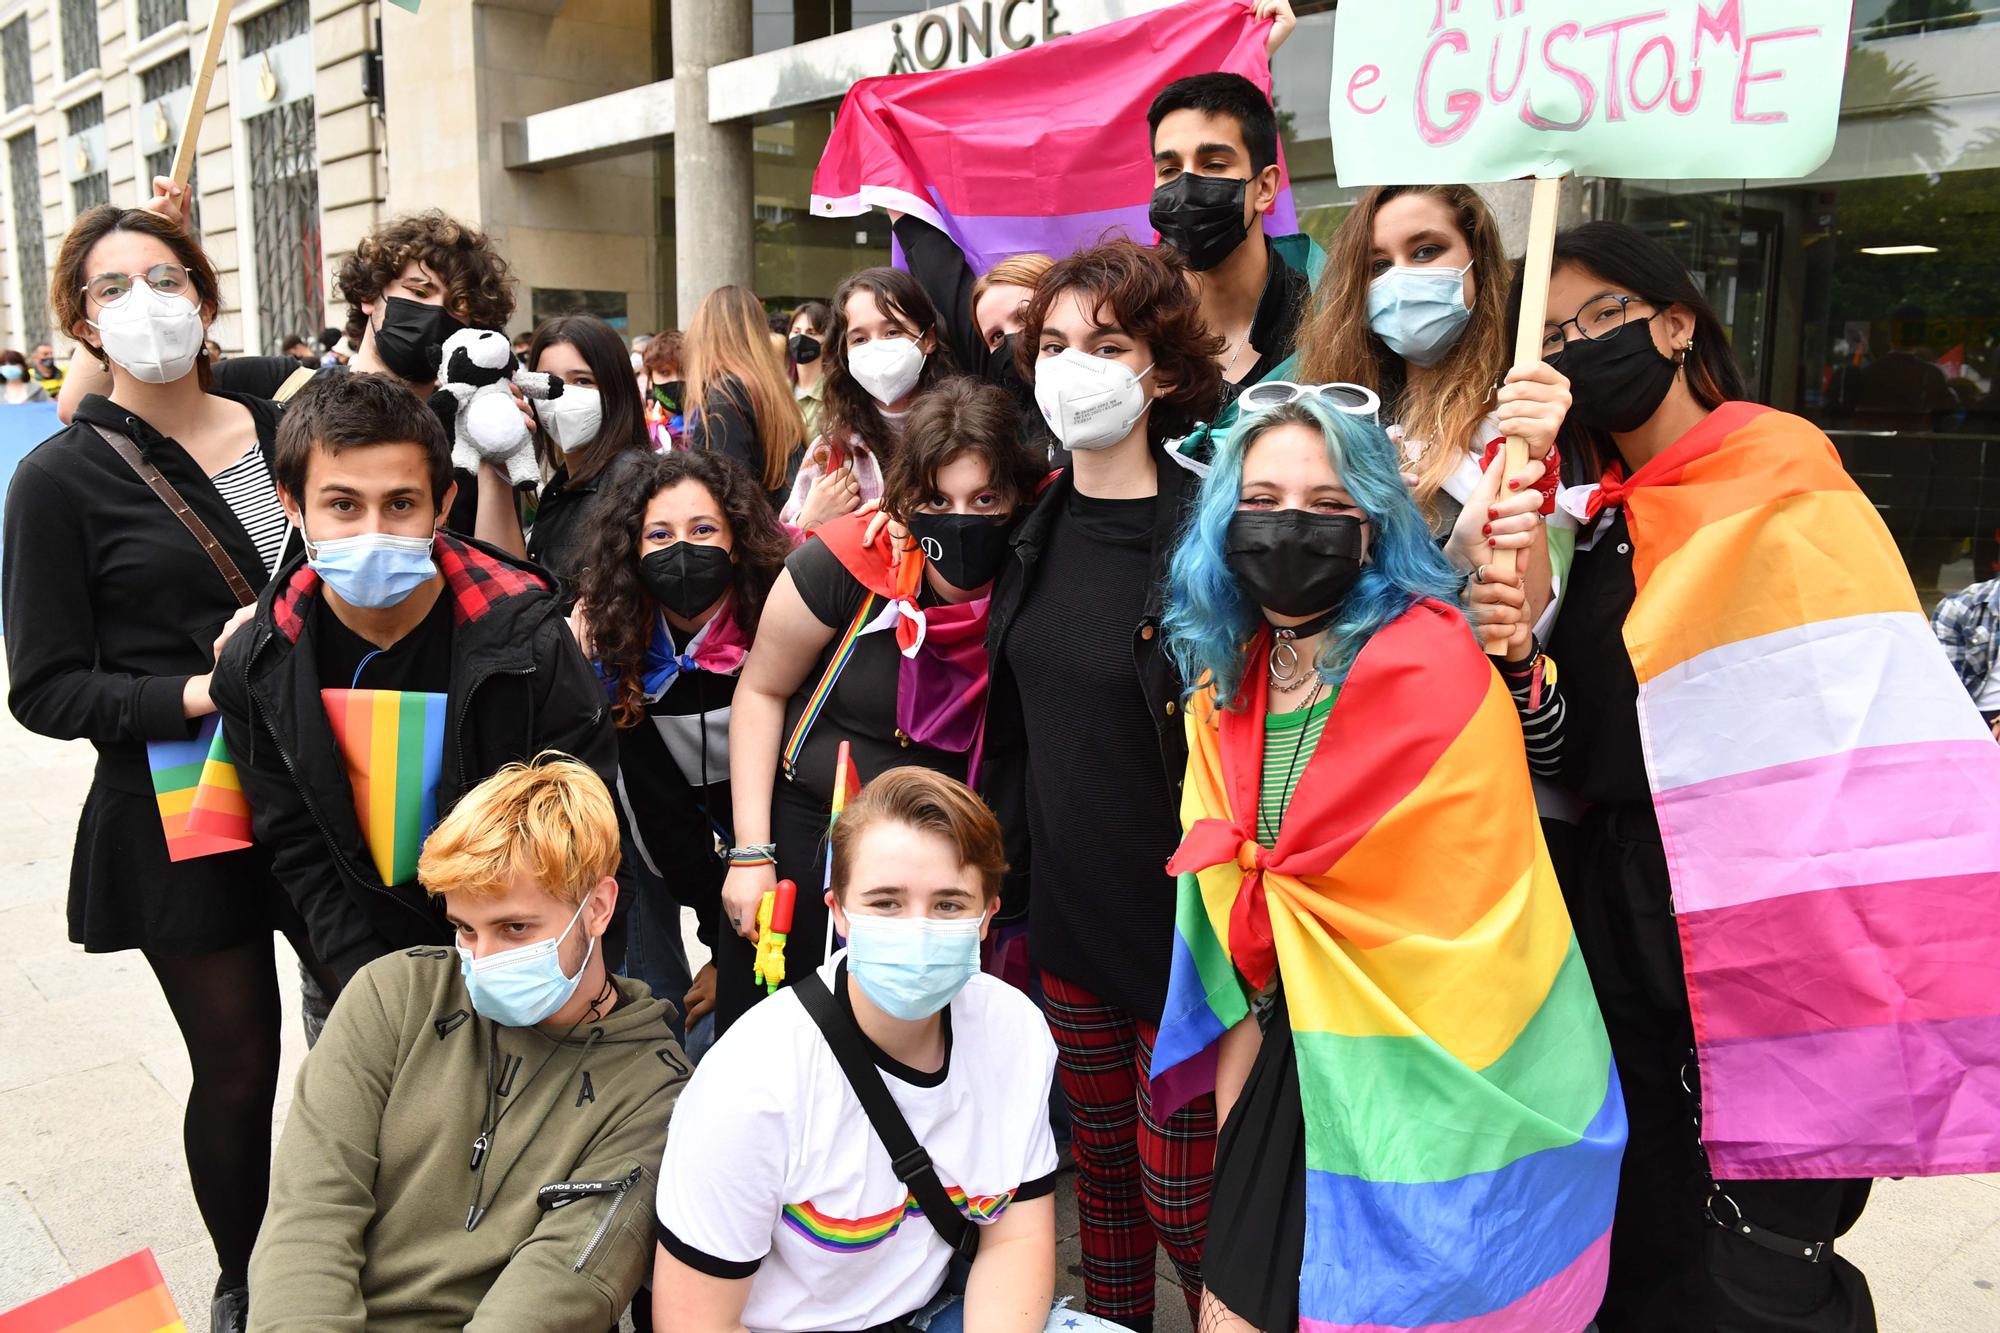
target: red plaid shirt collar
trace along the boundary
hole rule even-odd
[[[496,604],[511,597],[549,588],[547,582],[538,575],[498,559],[444,531],[436,533],[432,552],[452,600],[455,626],[481,620]],[[273,600],[273,617],[276,627],[290,641],[296,643],[302,631],[307,604],[323,582],[309,564],[302,563],[294,570],[285,588]]]

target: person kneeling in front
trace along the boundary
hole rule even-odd
[[[612,1329],[641,1282],[648,1253],[655,1166],[688,1064],[668,1029],[669,1006],[608,970],[601,942],[615,906],[620,837],[609,791],[589,767],[551,752],[528,764],[509,764],[473,789],[429,835],[417,871],[424,888],[443,902],[458,948],[417,947],[367,964],[343,991],[318,1044],[304,1063],[273,1165],[271,1203],[250,1265],[252,1330]]]
[[[753,1007],[704,1058],[676,1111],[661,1169],[659,1249],[654,1277],[656,1327],[677,1333],[865,1329],[896,1323],[936,1333],[1041,1329],[1049,1315],[1055,1268],[1054,1187],[1057,1159],[1046,1112],[1055,1052],[1044,1021],[1024,994],[978,971],[979,944],[999,900],[1003,863],[1000,827],[966,786],[931,770],[905,767],[879,775],[843,812],[832,832],[830,908],[847,946],[812,976]]]

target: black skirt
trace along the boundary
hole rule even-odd
[[[1293,1037],[1282,989],[1264,1027],[1262,1044],[1241,1094],[1219,1132],[1203,1272],[1208,1290],[1231,1312],[1267,1333],[1280,1333],[1297,1328],[1299,1282],[1304,1259],[1306,1199],[1305,1127]]]
[[[68,896],[69,938],[93,954],[138,949],[175,956],[218,952],[297,923],[297,917],[271,873],[269,852],[259,847],[177,862],[169,861],[159,812],[154,799],[119,790],[99,779],[86,796],[73,849]]]

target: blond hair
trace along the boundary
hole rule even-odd
[[[888,770],[877,777],[843,810],[831,833],[831,883],[836,899],[843,899],[857,843],[869,827],[879,822],[894,823],[943,837],[954,845],[961,863],[979,870],[985,900],[998,898],[1007,868],[1001,831],[994,815],[980,797],[962,783],[931,769],[912,766]]]
[[[1031,252],[1011,256],[997,263],[975,282],[971,294],[971,304],[976,307],[988,290],[997,285],[1012,285],[1024,287],[1032,292],[1056,261],[1050,256],[1042,253]]]
[[[684,334],[685,402],[707,412],[710,396],[723,390],[723,381],[732,376],[741,384],[764,457],[764,474],[760,479],[767,491],[784,487],[792,453],[806,441],[805,423],[761,304],[747,288],[726,285],[710,292],[699,305]]]
[[[616,872],[621,853],[618,823],[609,792],[594,771],[567,755],[547,750],[530,762],[508,764],[468,792],[430,834],[419,859],[418,877],[432,896],[457,893],[490,898],[504,892],[516,872],[532,877],[551,896],[569,905],[579,904],[596,885]]]

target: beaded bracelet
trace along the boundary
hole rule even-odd
[[[729,848],[725,854],[726,861],[731,866],[758,866],[775,864],[776,844],[764,843]]]

